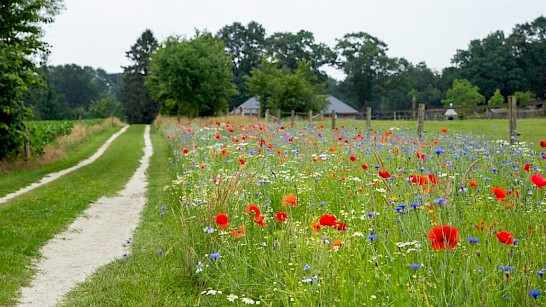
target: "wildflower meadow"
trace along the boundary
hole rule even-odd
[[[171,214],[180,220],[181,235],[168,250],[157,252],[175,254],[199,291],[199,304],[208,306],[243,305],[347,306],[353,304],[375,306],[456,306],[545,305],[546,278],[546,181],[543,176],[546,164],[546,141],[537,152],[532,144],[522,143],[511,146],[505,141],[443,129],[428,132],[420,140],[414,130],[393,128],[366,132],[365,125],[355,121],[344,122],[336,128],[300,123],[295,125],[231,122],[226,120],[175,126],[165,130],[171,153],[169,164],[174,179],[164,190],[170,200],[162,208],[162,214]]]

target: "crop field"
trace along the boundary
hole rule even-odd
[[[239,124],[213,120],[204,124],[172,127],[165,131],[171,154],[169,164],[175,179],[163,189],[170,199],[160,208],[161,216],[175,214],[181,234],[172,244],[157,251],[158,257],[175,258],[199,290],[194,303],[210,306],[245,304],[319,306],[345,305],[353,301],[371,305],[497,306],[502,305],[541,305],[546,284],[546,219],[544,177],[546,156],[538,138],[533,142],[511,146],[505,141],[460,129],[428,127],[424,139],[416,139],[415,130],[390,122],[393,127],[366,132],[364,122],[346,121],[333,130],[323,125],[290,127],[281,124],[268,127],[260,123]]]

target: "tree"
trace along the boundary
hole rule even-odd
[[[539,100],[546,99],[546,17],[540,16],[530,23],[521,24],[516,25],[508,39],[519,67],[524,71],[525,85],[516,89],[523,91],[531,90]]]
[[[150,90],[153,97],[161,103],[162,113],[185,115],[191,118],[198,116],[212,116],[225,113],[230,97],[236,94],[236,87],[231,81],[233,77],[231,58],[225,53],[222,41],[207,32],[197,32],[194,38],[189,40],[176,37],[169,37],[151,57],[149,76],[146,81],[146,85]]]
[[[488,102],[489,105],[499,105],[504,103],[505,101],[505,100],[501,93],[499,89],[497,89],[491,97]]]
[[[459,78],[466,79],[480,88],[480,92],[487,98],[491,97],[494,93],[496,89],[500,89],[502,95],[508,95],[517,89],[522,87],[525,82],[523,76],[523,70],[519,67],[513,54],[511,46],[507,41],[502,31],[497,31],[490,34],[483,40],[472,40],[469,45],[468,50],[457,50],[457,51],[451,62],[459,68]]]
[[[443,101],[444,105],[449,106],[452,104],[455,106],[475,106],[479,104],[483,104],[485,101],[485,97],[479,93],[479,88],[471,84],[468,80],[464,79],[457,79],[453,81],[452,88],[448,90]]]
[[[233,82],[237,87],[238,91],[238,95],[234,96],[230,103],[230,107],[234,107],[239,105],[252,96],[247,91],[246,83],[244,78],[250,74],[251,69],[256,68],[260,65],[265,52],[265,30],[262,25],[252,20],[246,27],[239,22],[235,22],[231,25],[226,25],[218,31],[217,35],[224,43],[225,50],[231,57],[233,64]]]
[[[310,63],[311,71],[318,77],[317,81],[320,82],[326,81],[327,76],[319,70],[322,65],[334,65],[337,55],[328,46],[322,43],[316,44],[313,33],[302,30],[295,34],[288,32],[276,32],[266,39],[266,47],[268,55],[276,59],[278,67],[286,67],[293,71],[297,69],[300,62],[305,62]]]
[[[321,112],[326,106],[327,102],[324,97],[319,95],[324,91],[321,86],[312,82],[309,78],[317,78],[312,73],[311,63],[301,62],[293,73],[288,67],[278,68],[275,63],[264,60],[260,68],[256,68],[251,71],[251,76],[246,78],[250,94],[258,96],[261,108],[275,110],[279,109],[286,112],[293,110],[297,112],[305,112],[312,110],[315,112]]]
[[[534,93],[530,91],[523,92],[521,91],[516,91],[514,94],[518,103],[523,102],[527,102],[532,101],[536,99]]]
[[[123,109],[123,105],[117,100],[111,97],[107,97],[91,102],[89,109],[89,115],[94,118],[105,118],[113,116],[114,117],[122,118],[124,113]]]
[[[125,110],[128,123],[142,123],[151,124],[159,112],[159,103],[152,98],[150,92],[145,86],[145,80],[148,76],[149,68],[149,60],[151,55],[158,47],[158,43],[150,29],[146,29],[137,41],[125,55],[133,64],[124,68],[123,79],[123,100],[125,104]]]
[[[61,1],[49,0],[12,0],[1,2],[0,6],[0,114],[0,159],[14,153],[23,144],[25,125],[23,121],[25,117],[31,113],[31,109],[24,103],[22,98],[29,89],[39,83],[36,60],[45,58],[49,46],[42,40],[43,32],[40,26],[53,22],[53,18],[61,8]]]
[[[340,55],[341,59],[338,63],[338,67],[342,69],[347,76],[340,86],[345,89],[349,95],[355,99],[357,107],[361,109],[367,106],[378,108],[381,98],[381,88],[389,75],[395,66],[395,62],[385,54],[388,49],[386,44],[378,39],[364,32],[346,34],[342,39],[338,39],[335,49]]]

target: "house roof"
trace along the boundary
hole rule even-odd
[[[329,96],[326,98],[329,103],[325,111],[325,112],[329,113],[333,110],[335,110],[337,114],[338,113],[345,114],[350,113],[354,113],[354,114],[358,113],[358,111],[345,103],[337,98],[333,96]]]
[[[337,98],[333,96],[328,96],[326,99],[329,103],[326,108],[325,113],[331,113],[334,109],[336,113],[347,114],[358,113],[358,111]],[[257,97],[252,97],[246,101],[234,109],[238,110],[241,106],[244,110],[253,109],[259,109],[259,102]],[[231,112],[232,114],[235,110]]]

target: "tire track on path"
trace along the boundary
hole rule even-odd
[[[42,258],[36,263],[37,273],[29,286],[21,288],[21,296],[19,306],[53,306],[62,302],[64,295],[74,287],[77,283],[82,282],[98,268],[116,259],[121,258],[124,253],[130,251],[123,244],[133,233],[140,221],[140,214],[146,203],[147,180],[145,172],[148,167],[153,151],[150,135],[150,125],[145,127],[144,138],[145,143],[144,154],[140,161],[141,164],[124,188],[116,196],[109,198],[103,197],[99,199],[86,210],[70,225],[66,231],[57,235],[41,249]]]
[[[41,180],[12,193],[0,198],[0,204],[7,202],[11,199],[21,195],[32,190],[55,180],[63,176],[80,168],[90,164],[96,161],[106,150],[110,146],[112,142],[129,128],[129,126],[125,126],[119,131],[110,137],[97,151],[97,152],[90,157],[80,162],[76,165],[66,169],[56,172],[45,175]]]

